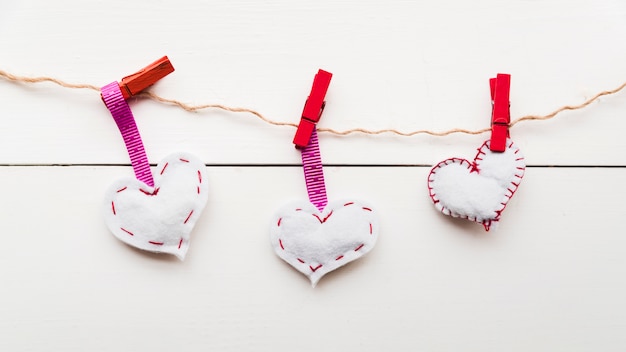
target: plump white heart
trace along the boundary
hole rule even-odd
[[[479,149],[473,163],[465,159],[453,158],[442,161],[433,167],[428,177],[429,194],[436,208],[444,214],[468,219],[483,224],[486,230],[499,220],[502,212],[516,191],[524,174],[525,168],[524,159],[519,150],[509,138],[505,151],[501,153],[493,152],[489,149],[489,141],[486,141]]]
[[[104,205],[105,221],[111,232],[120,240],[134,247],[148,251],[171,254],[183,260],[189,247],[190,234],[196,222],[200,217],[208,198],[208,186],[205,164],[190,154],[177,153],[167,157],[153,170],[155,185],[150,187],[134,178],[121,179],[114,182],[106,192]]]
[[[306,202],[300,202],[287,205],[277,212],[272,222],[270,231],[271,243],[277,255],[309,278],[314,287],[323,275],[359,258],[369,252],[375,244],[378,236],[378,223],[376,215],[371,207],[360,202],[352,201],[339,201],[329,203],[321,214],[313,204]]]

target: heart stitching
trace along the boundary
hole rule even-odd
[[[517,190],[524,175],[525,169],[524,158],[521,154],[519,149],[511,140],[507,138],[507,149],[502,153],[492,152],[489,147],[489,141],[485,141],[479,149],[473,162],[459,158],[449,158],[439,163],[432,168],[428,177],[428,184],[429,194],[436,208],[444,214],[456,217],[463,218],[483,224],[486,230],[499,221],[502,213]]]
[[[348,201],[336,201],[328,204],[322,213],[311,203],[294,203],[284,207],[275,215],[270,231],[271,243],[277,255],[310,279],[312,286],[315,286],[322,276],[346,264],[359,258],[369,252],[375,244],[378,236],[378,221],[372,208],[360,202]]]
[[[147,251],[172,254],[183,260],[188,250],[190,235],[206,204],[208,197],[208,185],[205,165],[193,155],[178,153],[166,157],[157,167],[154,179],[155,183],[154,187],[150,187],[144,183],[133,178],[120,179],[114,182],[106,192],[104,208],[106,223],[111,232],[120,240],[134,247]]]

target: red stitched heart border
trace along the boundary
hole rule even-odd
[[[489,148],[489,141],[484,142],[480,148],[473,162],[459,158],[449,158],[439,163],[432,168],[428,177],[428,186],[429,194],[436,208],[444,214],[456,217],[463,218],[483,224],[486,230],[499,221],[502,213],[517,190],[524,175],[525,169],[524,159],[519,150],[509,138],[506,150],[502,153],[492,152]]]

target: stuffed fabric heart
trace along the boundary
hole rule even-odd
[[[491,152],[488,140],[478,149],[478,153],[472,162],[464,159],[452,158],[442,161],[433,167],[428,177],[429,194],[436,208],[444,214],[467,219],[483,224],[486,230],[499,220],[502,212],[516,191],[524,174],[525,168],[524,159],[519,150],[510,139],[507,139],[507,147],[503,153]]]
[[[131,178],[116,180],[105,194],[105,220],[111,232],[120,240],[134,247],[148,251],[172,254],[183,260],[189,247],[190,234],[208,199],[208,187],[205,164],[189,154],[172,154],[164,159],[157,167],[154,173],[155,187],[150,187],[138,180]]]
[[[284,207],[275,215],[270,231],[271,243],[277,255],[309,278],[314,287],[323,275],[363,256],[373,248],[378,236],[378,221],[372,209],[366,205],[359,202],[343,201],[329,203],[321,214],[312,203],[295,203]]]

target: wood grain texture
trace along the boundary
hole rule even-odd
[[[436,137],[350,136],[319,135],[322,156],[325,168],[329,200],[356,197],[373,203],[382,217],[379,243],[369,255],[323,278],[314,290],[307,279],[275,256],[269,243],[269,220],[286,201],[306,199],[299,152],[292,147],[293,128],[267,126],[252,116],[211,110],[191,114],[147,100],[130,101],[151,163],[177,150],[192,152],[209,165],[210,199],[192,235],[192,243],[185,262],[133,250],[108,234],[101,212],[103,193],[113,180],[133,174],[119,132],[96,92],[67,90],[49,84],[25,85],[0,80],[0,175],[2,239],[0,266],[0,351],[323,351],[623,351],[626,346],[626,284],[626,240],[621,229],[624,206],[626,92],[602,99],[582,111],[568,112],[550,121],[521,123],[511,133],[530,166],[497,231],[485,233],[481,225],[440,215],[430,202],[425,184],[430,165],[452,156],[471,159],[488,135]],[[167,54],[177,70],[152,88],[153,93],[191,103],[217,103],[252,108],[275,120],[297,122],[317,68],[334,72],[320,126],[344,130],[352,127],[444,130],[456,127],[481,130],[490,122],[488,79],[500,71],[512,74],[511,115],[546,114],[563,105],[580,103],[598,92],[626,82],[626,3],[621,0],[364,1],[129,1],[28,0],[0,3],[0,68],[21,75],[58,77],[66,81],[106,85]]]
[[[506,210],[498,231],[486,233],[479,224],[452,220],[437,213],[420,185],[428,173],[428,168],[328,168],[329,198],[352,197],[371,201],[381,215],[381,234],[376,248],[365,257],[323,278],[314,290],[306,278],[276,257],[269,243],[269,222],[274,211],[286,202],[306,198],[300,168],[208,168],[211,189],[207,209],[193,233],[189,252],[185,262],[133,250],[108,233],[101,217],[102,193],[110,181],[131,171],[121,167],[0,167],[3,184],[3,247],[1,257],[0,350],[83,351],[200,349],[225,351],[292,350],[398,350],[485,351],[586,351],[592,349],[618,352],[625,344],[626,311],[624,282],[626,241],[621,230],[622,200],[612,196],[626,175],[624,169],[529,169],[523,185]]]
[[[152,89],[156,93],[191,103],[211,102],[253,108],[276,120],[297,122],[317,68],[324,68],[335,74],[327,98],[328,103],[320,125],[342,130],[352,127],[445,130],[456,127],[481,130],[490,123],[489,78],[500,72],[512,73],[511,112],[514,117],[530,114],[546,114],[563,105],[579,103],[599,91],[616,87],[625,80],[626,55],[620,43],[626,34],[626,6],[621,0],[585,1],[461,1],[330,1],[300,2],[277,0],[257,4],[253,1],[206,2],[84,1],[66,0],[53,3],[35,0],[1,4],[0,34],[4,48],[0,54],[0,67],[17,74],[54,76],[70,81],[103,85],[127,75],[167,53],[177,70]],[[0,163],[125,163],[127,158],[116,131],[97,93],[69,91],[48,85],[24,86],[0,81],[1,113],[6,122],[0,148],[15,151],[0,155]],[[151,157],[156,161],[179,147],[195,153],[208,163],[232,164],[251,163],[298,163],[298,155],[289,147],[294,129],[267,126],[251,116],[213,111],[191,114],[146,101],[132,104]],[[622,95],[602,100],[583,111],[565,114],[554,121],[524,123],[513,130],[513,136],[533,165],[623,165],[626,161],[621,151],[626,147],[620,127],[626,102]],[[356,136],[340,138],[322,135],[322,147],[333,151],[325,153],[325,162],[365,164],[429,164],[463,152],[458,146],[478,147],[488,136],[418,137],[409,138]]]

